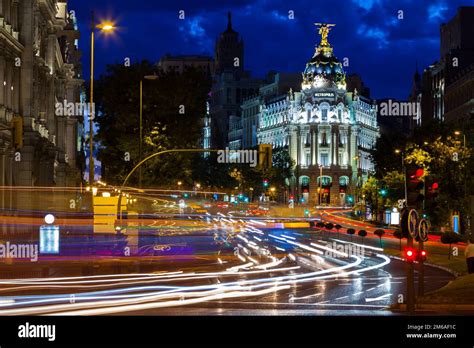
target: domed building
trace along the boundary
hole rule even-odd
[[[334,25],[317,23],[321,40],[313,56],[306,65],[300,91],[295,92],[291,90],[286,94],[267,101],[263,107],[259,117],[258,140],[259,144],[272,144],[274,148],[286,147],[296,163],[295,177],[288,180],[289,192],[296,196],[301,203],[310,204],[327,204],[335,206],[349,205],[358,200],[358,189],[374,168],[368,153],[374,145],[379,134],[376,115],[376,104],[371,100],[358,94],[357,90],[347,92],[346,76],[343,66],[334,54],[333,48],[328,41],[328,34]]]

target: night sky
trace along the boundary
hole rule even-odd
[[[232,11],[234,29],[243,36],[245,44],[245,69],[251,71],[254,76],[264,76],[268,70],[287,72],[303,72],[306,62],[310,59],[319,40],[314,22],[336,23],[336,28],[330,33],[329,41],[334,47],[336,56],[341,60],[345,57],[349,58],[350,65],[346,72],[360,74],[375,98],[393,97],[404,99],[408,96],[417,61],[420,70],[439,59],[439,25],[451,19],[459,6],[473,4],[468,0],[400,0],[396,1],[372,0],[237,0],[233,1],[199,0],[149,0],[143,1],[121,0],[69,0],[69,10],[75,10],[82,36],[79,46],[84,54],[84,76],[89,77],[90,33],[90,14],[93,9],[98,18],[116,20],[119,27],[117,34],[112,37],[98,36],[96,40],[96,77],[104,72],[106,64],[123,62],[125,57],[131,58],[132,62],[142,59],[157,61],[163,54],[206,54],[214,56],[214,46],[216,37],[227,28],[227,11]],[[185,10],[186,19],[181,21],[178,17],[179,10]],[[295,20],[288,19],[289,10],[295,11]],[[403,11],[404,20],[397,19],[399,9]]]

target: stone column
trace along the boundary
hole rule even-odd
[[[297,136],[297,132],[295,128],[293,127],[291,127],[289,131],[289,147],[290,157],[297,162],[298,153]]]
[[[77,139],[76,128],[77,122],[76,118],[70,119],[72,118],[68,118],[66,124],[66,139],[68,140],[66,143],[66,153],[68,157],[68,162],[71,167],[75,169],[76,169],[76,149]]]
[[[315,139],[315,135],[314,126],[311,126],[310,133],[310,152],[311,154],[310,165],[313,166],[315,165],[314,156],[314,152],[315,148],[314,147]]]
[[[359,160],[355,159],[359,156],[358,150],[357,139],[357,129],[355,128],[351,128],[350,131],[350,139],[351,157],[350,162],[352,167],[353,175],[356,180],[357,177]]]
[[[18,114],[20,113],[19,107],[20,99],[20,72],[18,68],[13,68],[13,83],[12,83],[14,90],[12,91],[13,97],[12,107],[15,113]]]
[[[19,31],[18,14],[18,2],[15,0],[12,2],[11,9],[11,23],[14,30],[15,31]]]
[[[300,131],[300,163],[303,164],[303,162],[306,166],[306,145],[305,147],[306,142],[306,138],[307,134],[305,130],[304,129]]]
[[[334,153],[335,153],[335,135],[333,126],[331,124],[330,129],[330,163],[331,167],[335,165]]]
[[[315,128],[315,133],[314,152],[314,165],[318,166],[319,156],[319,125],[316,125]]]
[[[5,80],[6,82],[5,75],[6,63],[5,58],[4,56],[0,56],[0,106],[5,105],[5,95],[6,87],[4,84]],[[1,2],[1,0],[0,0],[0,4]]]
[[[10,23],[11,22],[10,9],[10,4],[11,0],[7,0],[9,1],[4,2],[5,5],[3,9],[3,15],[6,21]]]
[[[7,60],[6,67],[6,74],[5,81],[6,79],[5,94],[5,104],[7,108],[12,109],[12,79],[12,69],[11,62]]]
[[[340,134],[339,128],[340,127],[336,126],[335,133],[335,158],[336,166],[338,166],[340,165],[339,160],[339,152]]]

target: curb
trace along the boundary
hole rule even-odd
[[[433,311],[437,312],[442,311],[469,311],[474,312],[474,305],[468,304],[444,304],[438,303],[440,304],[415,304],[415,311]],[[395,312],[406,312],[406,304],[399,304],[389,309]]]
[[[436,264],[428,263],[425,262],[424,265],[443,270],[451,274],[457,278],[462,274],[457,273],[457,272],[450,269],[446,267],[437,265]],[[391,255],[385,254],[383,254],[392,259],[395,259],[401,261],[406,261],[403,258]]]

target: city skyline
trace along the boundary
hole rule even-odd
[[[418,65],[419,72],[439,59],[439,25],[455,15],[458,7],[463,4],[459,1],[449,3],[441,1],[433,3],[407,1],[402,4],[391,5],[379,0],[353,0],[342,6],[331,6],[323,2],[313,5],[306,1],[300,1],[290,6],[273,2],[265,4],[260,1],[247,1],[239,5],[231,1],[219,5],[203,4],[196,5],[186,1],[172,4],[148,4],[139,8],[132,8],[124,1],[105,1],[100,5],[85,2],[71,1],[70,6],[76,13],[82,35],[80,47],[83,52],[84,76],[89,76],[88,59],[89,54],[88,31],[91,10],[95,10],[98,18],[116,20],[119,28],[115,37],[98,40],[96,47],[96,77],[105,72],[106,64],[119,63],[128,57],[134,62],[145,59],[155,62],[166,54],[204,54],[214,57],[215,40],[226,27],[228,10],[232,12],[234,30],[242,35],[245,46],[245,69],[251,71],[253,76],[263,77],[270,70],[286,72],[301,72],[308,58],[312,55],[317,36],[314,22],[335,23],[337,27],[331,35],[331,41],[336,47],[335,53],[340,59],[349,58],[349,66],[345,67],[347,74],[356,73],[360,75],[376,99],[388,98],[407,99],[411,89],[412,78]],[[179,10],[184,10],[185,20],[178,19]],[[144,25],[149,20],[153,21],[154,26]],[[420,26],[420,18],[425,19]]]

